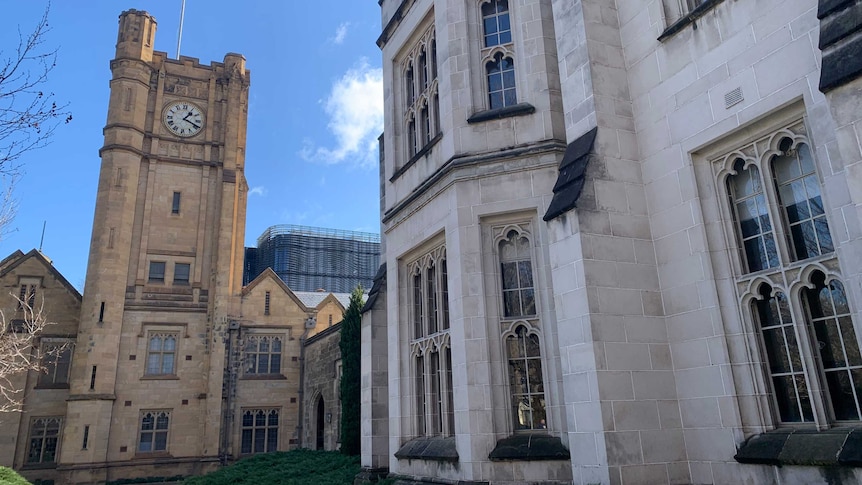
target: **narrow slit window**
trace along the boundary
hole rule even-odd
[[[180,212],[181,198],[181,193],[179,192],[173,192],[172,205],[172,214],[179,214]]]

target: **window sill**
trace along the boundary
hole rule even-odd
[[[144,452],[139,451],[134,454],[133,459],[137,460],[156,459],[169,459],[174,457],[170,453],[166,451]]]
[[[178,376],[174,374],[154,374],[152,375],[145,375],[140,378],[142,380],[179,380]]]
[[[694,29],[697,29],[696,21],[714,7],[724,0],[705,0],[705,1],[666,28],[666,29],[657,39],[660,43],[673,36],[684,29],[690,24],[692,24]]]
[[[811,429],[779,429],[752,436],[740,445],[734,458],[738,463],[748,464],[813,466],[843,466],[862,467],[862,428],[834,428],[826,431],[818,431]]]
[[[243,375],[239,380],[287,380],[286,376],[279,374],[261,374],[257,375]]]
[[[67,390],[70,388],[69,383],[46,383],[44,384],[37,384],[34,388],[34,390],[59,390],[57,389],[63,390],[63,389]]]
[[[399,459],[413,459],[433,461],[454,462],[459,462],[459,457],[457,451],[454,437],[420,437],[407,442],[395,453],[395,457]]]
[[[519,103],[514,105],[501,108],[486,110],[475,113],[467,119],[468,124],[472,124],[486,121],[530,114],[535,113],[535,107],[528,103]]]
[[[57,463],[53,462],[51,463],[26,463],[22,466],[21,470],[32,470],[49,469],[53,469],[57,468]]]
[[[389,180],[391,182],[395,181],[398,178],[412,166],[417,161],[430,152],[434,145],[436,145],[442,137],[442,131],[436,135],[427,143],[412,157],[401,167],[397,169]]]
[[[557,460],[570,460],[570,453],[562,444],[560,438],[545,434],[529,433],[518,433],[498,441],[496,446],[489,455],[490,461],[534,461]]]

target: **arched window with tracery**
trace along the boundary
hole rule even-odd
[[[432,142],[440,131],[439,114],[439,103],[437,73],[437,52],[435,31],[433,25],[424,30],[416,42],[405,54],[401,63],[401,69],[404,86],[403,119],[404,137],[402,142],[406,147],[406,159],[409,163]]]
[[[792,138],[783,138],[779,145],[779,154],[773,157],[772,164],[779,202],[782,207],[789,234],[789,242],[794,260],[802,260],[832,252],[834,248],[822,200],[820,185],[808,144],[800,143],[794,148]]]
[[[857,421],[862,415],[862,358],[847,299],[843,284],[835,279],[828,281],[823,273],[817,271],[812,278],[813,288],[804,290],[804,296],[818,352],[818,359],[826,384],[830,400],[834,419],[840,421],[850,420]]]
[[[542,363],[539,338],[535,332],[530,332],[525,325],[518,325],[512,333],[505,338],[505,345],[508,356],[508,370],[512,412],[515,430],[535,430],[547,428],[546,415],[546,407],[542,369]]]
[[[499,242],[500,265],[502,278],[503,306],[503,316],[509,318],[531,316],[536,315],[535,292],[533,279],[531,249],[529,238],[513,230],[508,233],[507,238]]]
[[[777,410],[781,422],[814,422],[808,383],[804,370],[797,332],[792,315],[789,300],[783,292],[774,292],[768,284],[762,284],[760,290],[760,298],[754,301],[754,312],[758,320]]]
[[[777,248],[775,242],[773,229],[769,214],[759,171],[756,166],[745,167],[745,162],[740,158],[733,163],[734,175],[728,177],[727,183],[742,248],[748,271],[753,272],[772,267],[776,267],[779,263]]]
[[[862,420],[862,359],[848,299],[840,276],[841,272],[829,226],[817,166],[803,120],[798,119],[752,138],[711,162],[719,196],[721,222],[729,233],[724,241],[709,241],[717,246],[727,243],[739,298],[750,305],[751,330],[757,334],[759,345],[753,351],[759,355],[767,387],[762,392],[771,394],[771,414],[776,424],[809,424],[821,429],[833,422]]]
[[[515,62],[513,53],[514,49],[509,2],[505,0],[484,0],[479,3],[482,22],[482,30],[483,40],[481,50],[485,74],[485,86],[487,97],[488,109],[498,109],[517,104]]]
[[[454,432],[454,414],[448,295],[448,288],[445,247],[440,246],[407,265],[409,286],[410,312],[409,318],[412,335],[409,346],[411,357],[410,369],[413,385],[413,414],[416,436],[452,436]]]

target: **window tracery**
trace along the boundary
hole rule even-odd
[[[523,223],[494,227],[493,232],[500,272],[500,332],[504,355],[510,402],[511,422],[515,432],[548,429],[541,343],[541,322],[537,311],[533,271],[532,236],[529,223]]]
[[[439,246],[407,266],[410,298],[410,330],[412,334],[409,344],[415,401],[415,423],[417,436],[454,436],[454,413],[448,295],[448,288],[445,246]]]
[[[517,104],[515,65],[513,50],[513,42],[509,4],[508,0],[482,0],[480,4],[483,41],[481,52],[485,75],[485,87],[487,94],[487,109],[498,109]]]
[[[439,132],[439,103],[437,73],[436,42],[435,31],[432,24],[422,35],[411,50],[407,53],[402,63],[402,77],[404,85],[404,126],[406,145],[406,159],[410,159],[419,153]]]
[[[729,248],[739,256],[731,259],[736,275],[736,286],[746,318],[751,318],[759,342],[755,352],[763,367],[767,393],[771,395],[771,409],[776,423],[810,423],[822,428],[835,421],[860,421],[862,415],[862,356],[832,239],[822,199],[820,183],[804,124],[800,119],[712,161],[718,191],[726,202],[721,209],[731,216],[724,219]]]

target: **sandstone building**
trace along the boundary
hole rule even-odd
[[[684,484],[859,483],[862,445],[862,264],[862,122],[862,39],[858,32],[862,2],[855,0],[462,0],[381,0],[385,111],[381,174],[384,265],[363,315],[363,476],[390,473],[402,483],[519,484],[527,483]]]
[[[272,270],[264,271],[243,287],[243,248],[247,187],[244,175],[249,75],[243,55],[227,54],[223,61],[204,65],[194,58],[169,59],[164,52],[153,51],[156,20],[144,11],[128,10],[120,16],[115,59],[111,61],[110,95],[88,268],[83,299],[38,251],[16,252],[0,263],[0,282],[6,295],[0,303],[13,325],[20,312],[13,294],[44,307],[46,317],[57,324],[39,339],[40,346],[70,344],[46,366],[50,373],[23,375],[17,385],[24,390],[22,413],[0,414],[0,465],[13,467],[31,479],[73,484],[106,483],[200,474],[245,455],[301,447],[335,449],[340,413],[332,382],[337,376],[338,325],[349,295],[292,291]]]

